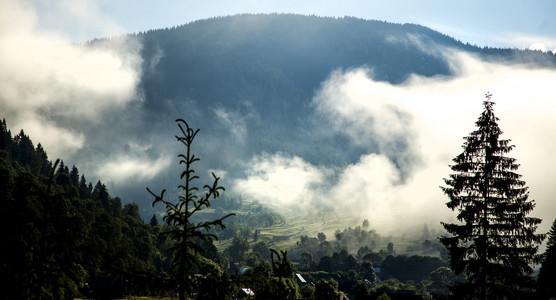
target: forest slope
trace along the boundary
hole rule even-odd
[[[333,71],[364,67],[374,80],[400,85],[413,74],[428,77],[453,75],[452,62],[445,54],[446,49],[471,53],[485,60],[503,62],[507,64],[532,64],[554,67],[556,63],[555,55],[534,51],[482,48],[466,44],[423,26],[412,24],[399,24],[350,18],[327,18],[312,16],[274,14],[270,15],[240,15],[202,20],[171,28],[155,30],[116,38],[91,41],[85,47],[109,47],[120,49],[123,40],[134,40],[140,44],[142,63],[138,93],[139,101],[132,102],[124,111],[109,113],[97,124],[72,124],[72,130],[84,133],[88,145],[68,159],[91,174],[102,174],[113,192],[127,201],[135,201],[141,205],[143,218],[151,217],[150,200],[144,189],[147,184],[154,189],[177,185],[177,164],[170,163],[156,169],[158,174],[147,180],[116,169],[124,165],[123,158],[136,159],[149,166],[171,161],[179,149],[173,140],[175,119],[183,118],[193,126],[202,130],[196,150],[202,160],[200,174],[205,175],[207,170],[222,170],[224,186],[230,187],[249,173],[253,158],[263,155],[280,153],[287,157],[299,157],[311,164],[337,170],[357,161],[363,154],[381,152],[377,143],[367,143],[366,147],[350,142],[345,135],[331,132],[331,121],[318,115],[313,100],[316,92]],[[406,146],[403,141],[396,144],[400,154]],[[148,172],[143,168],[136,167],[135,172]],[[394,164],[404,163],[392,156]]]

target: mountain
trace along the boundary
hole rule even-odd
[[[172,137],[179,132],[173,120],[183,118],[193,127],[201,129],[194,151],[201,157],[198,173],[205,177],[207,170],[220,170],[224,177],[225,186],[234,184],[235,179],[245,177],[253,158],[261,155],[280,153],[288,157],[299,157],[310,164],[337,170],[357,161],[362,154],[381,151],[379,143],[352,143],[346,136],[334,131],[330,119],[318,115],[313,100],[316,93],[335,70],[349,70],[362,67],[377,81],[400,86],[413,75],[429,77],[454,75],[451,58],[441,53],[446,49],[468,53],[487,61],[511,64],[533,64],[553,68],[556,64],[556,59],[553,55],[535,51],[483,48],[463,43],[424,26],[412,24],[399,24],[346,17],[342,18],[274,14],[270,15],[239,15],[202,20],[175,27],[128,35],[124,37],[91,41],[86,47],[101,45],[117,48],[121,39],[131,39],[140,42],[142,63],[138,95],[141,99],[121,113],[106,116],[102,123],[93,129],[81,128],[88,137],[88,147],[75,155],[76,165],[83,163],[92,170],[98,159],[106,158],[112,153],[142,152],[149,160],[156,160],[163,153],[173,158],[170,167],[150,180],[108,181],[113,193],[122,197],[123,201],[137,201],[143,209],[143,217],[148,219],[152,215],[144,186],[173,189],[179,173],[176,155],[181,149]],[[396,144],[401,154],[407,146],[402,140]],[[395,157],[390,157],[398,167],[406,163]]]

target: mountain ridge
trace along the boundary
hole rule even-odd
[[[217,169],[224,171],[230,179],[245,176],[245,169],[253,157],[265,153],[281,153],[289,157],[300,157],[311,164],[340,168],[358,160],[361,155],[380,150],[351,144],[340,134],[328,135],[330,124],[315,113],[313,97],[334,70],[346,70],[364,67],[370,72],[374,80],[401,86],[412,74],[426,77],[453,76],[449,59],[437,53],[442,47],[470,53],[491,61],[503,61],[509,64],[531,63],[551,67],[556,65],[554,56],[530,50],[482,48],[463,43],[430,28],[414,24],[400,24],[347,17],[337,18],[282,14],[247,14],[200,20],[171,28],[151,30],[125,36],[141,42],[142,71],[139,87],[143,100],[94,130],[109,131],[121,127],[118,136],[129,136],[125,139],[108,137],[115,144],[109,146],[92,144],[90,149],[76,155],[76,161],[84,161],[86,157],[101,157],[107,153],[120,153],[132,143],[147,145],[146,156],[153,160],[163,151],[175,158],[179,145],[172,141],[175,119],[184,118],[195,128],[201,128],[197,150],[203,160],[201,172]],[[129,188],[129,184],[117,184],[112,190],[126,201],[138,201],[144,208],[147,197],[142,188]],[[173,182],[172,174],[178,174],[173,159],[170,173],[157,176],[153,185],[168,187],[165,183]],[[92,41],[87,45],[93,47],[100,42],[118,46],[117,39]],[[93,129],[82,129],[87,136],[91,136]],[[126,127],[116,123],[120,119],[126,120]]]

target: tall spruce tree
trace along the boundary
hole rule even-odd
[[[477,129],[464,139],[463,152],[453,159],[455,164],[450,166],[455,173],[445,180],[447,187],[440,187],[450,200],[446,203],[449,208],[458,212],[457,219],[459,223],[452,224],[441,223],[450,235],[441,237],[440,241],[446,246],[450,254],[450,264],[456,274],[466,274],[466,280],[455,284],[450,290],[456,299],[517,299],[526,297],[533,285],[531,264],[537,262],[539,258],[537,251],[544,238],[543,234],[534,234],[541,219],[526,216],[534,209],[534,200],[528,200],[528,188],[519,174],[515,173],[519,166],[516,159],[506,156],[514,147],[509,140],[499,139],[502,132],[497,124],[498,119],[494,114],[491,94],[487,92],[483,111],[476,123]]]
[[[185,153],[177,155],[180,159],[179,163],[184,165],[185,169],[181,174],[180,178],[184,182],[177,188],[182,191],[176,204],[164,199],[164,189],[159,196],[147,188],[147,192],[154,196],[153,207],[158,203],[165,204],[166,213],[163,219],[169,226],[169,230],[160,233],[169,236],[175,243],[169,250],[174,254],[170,274],[181,299],[186,299],[187,295],[191,293],[195,287],[195,282],[193,274],[193,267],[199,265],[199,255],[204,254],[203,243],[212,243],[213,239],[217,239],[216,235],[209,232],[211,228],[218,226],[224,228],[223,220],[228,217],[234,215],[233,213],[212,221],[204,221],[197,223],[193,223],[191,217],[202,210],[210,206],[211,199],[217,198],[224,189],[219,183],[219,178],[212,172],[213,180],[212,185],[204,185],[205,193],[200,193],[199,188],[193,183],[198,178],[193,168],[193,163],[200,160],[192,152],[192,143],[199,130],[194,130],[182,119],[175,120],[183,136],[176,136],[177,140],[185,146]]]

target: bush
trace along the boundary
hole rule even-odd
[[[329,279],[323,279],[319,281],[315,284],[315,300],[329,300],[340,299],[341,294],[338,290],[338,282],[330,277]]]
[[[275,300],[296,300],[301,298],[298,285],[294,280],[290,278],[285,278],[273,277],[268,280],[256,290],[254,291],[255,293],[256,299]]]

